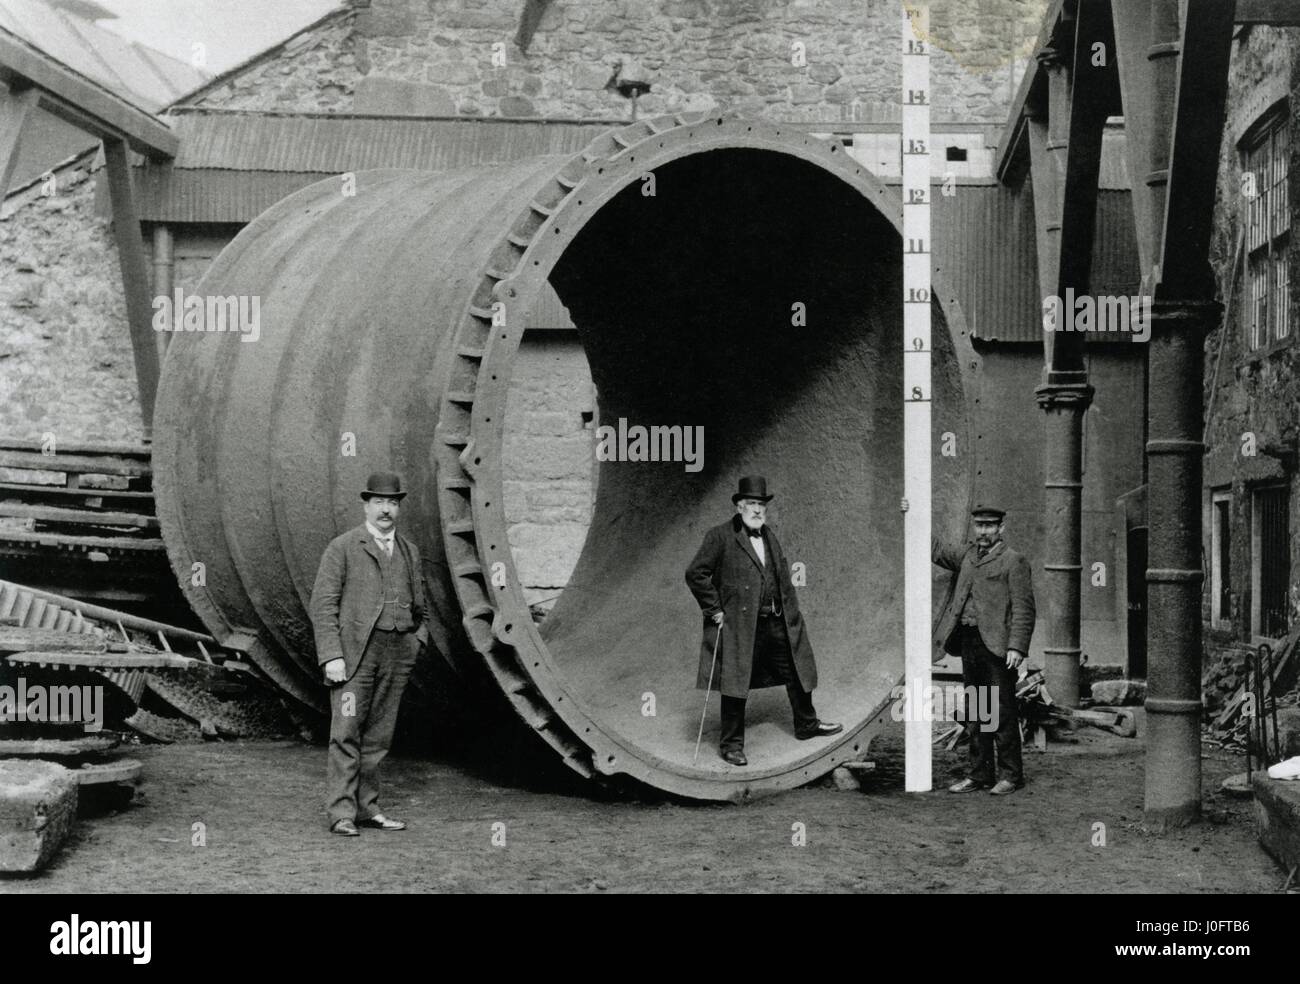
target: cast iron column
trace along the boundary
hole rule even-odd
[[[1201,528],[1203,342],[1206,331],[1221,317],[1222,305],[1214,301],[1155,301],[1152,306],[1148,376],[1149,406],[1147,456],[1149,478],[1148,673],[1145,813],[1147,825],[1163,830],[1198,820],[1201,800],[1200,691],[1202,639],[1201,606],[1202,583]]]
[[[1056,702],[1071,709],[1079,705],[1081,558],[1082,439],[1083,418],[1095,392],[1085,373],[1047,372],[1047,381],[1036,390],[1037,402],[1045,412],[1045,519],[1044,566],[1046,587],[1045,676],[1049,692]]]

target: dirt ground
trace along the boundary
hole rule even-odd
[[[1284,876],[1255,840],[1251,800],[1230,800],[1217,790],[1222,777],[1245,769],[1241,759],[1213,749],[1204,761],[1205,822],[1164,837],[1142,827],[1143,742],[1084,729],[1079,745],[1053,745],[1045,754],[1026,750],[1027,788],[1010,797],[903,792],[902,729],[886,733],[871,749],[878,770],[861,792],[844,792],[823,783],[742,805],[693,805],[656,796],[601,795],[582,782],[553,774],[519,776],[463,746],[435,755],[395,755],[386,765],[386,810],[412,824],[405,833],[366,831],[356,840],[327,835],[320,810],[325,758],[323,749],[294,742],[221,743],[139,747],[130,753],[145,762],[145,779],[130,807],[84,818],[49,870],[35,877],[0,880],[0,893],[239,892],[901,892],[1164,893],[1277,892]],[[957,773],[961,755],[936,749],[934,775],[940,791]],[[793,845],[795,824],[805,825],[806,846]],[[193,824],[201,824],[207,844],[197,847]],[[1106,843],[1095,843],[1102,823]]]

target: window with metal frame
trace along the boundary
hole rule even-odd
[[[1241,307],[1249,350],[1263,349],[1289,336],[1289,291],[1288,258],[1291,220],[1288,197],[1289,118],[1286,101],[1270,109],[1249,131],[1241,144],[1245,194],[1246,254],[1246,285],[1248,302]]]
[[[1252,501],[1252,553],[1253,557],[1252,584],[1255,596],[1252,605],[1252,635],[1279,639],[1288,632],[1290,609],[1289,488],[1284,485],[1256,488]]]

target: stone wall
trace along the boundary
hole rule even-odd
[[[785,120],[887,121],[900,119],[900,6],[896,0],[553,0],[525,53],[513,44],[523,0],[361,0],[352,16],[290,43],[282,54],[201,96],[198,104],[236,108],[312,111],[376,111],[371,91],[382,79],[386,96],[416,83],[427,91],[414,111],[430,114],[568,118],[627,118],[628,102],[608,86],[616,63],[638,64],[653,88],[638,102],[641,115],[688,111],[726,111]],[[1047,8],[1046,0],[931,0],[933,102],[937,118],[1003,123]]]
[[[96,216],[89,157],[57,173],[52,187],[36,186],[8,199],[0,223],[0,434],[13,439],[40,440],[52,433],[57,445],[84,442],[140,442],[142,434],[131,345],[127,333],[119,267],[108,221]]]
[[[1289,98],[1291,137],[1289,200],[1293,216],[1298,201],[1296,175],[1300,173],[1300,127],[1296,126],[1300,99],[1297,59],[1300,54],[1300,29],[1256,27],[1244,32],[1233,45],[1228,102],[1220,166],[1212,258],[1219,284],[1218,297],[1231,308],[1225,312],[1226,324],[1207,336],[1205,400],[1213,406],[1207,433],[1203,525],[1207,576],[1202,611],[1208,625],[1211,618],[1212,492],[1230,491],[1230,583],[1234,598],[1228,624],[1207,643],[1207,650],[1217,656],[1234,648],[1229,640],[1250,640],[1251,580],[1251,492],[1259,484],[1285,479],[1290,488],[1291,624],[1300,616],[1300,589],[1296,585],[1300,564],[1300,488],[1294,470],[1288,473],[1278,459],[1263,454],[1243,455],[1243,434],[1253,434],[1257,444],[1275,445],[1295,441],[1300,434],[1300,346],[1295,310],[1297,291],[1292,287],[1288,317],[1290,337],[1268,350],[1251,351],[1248,342],[1248,288],[1243,265],[1234,277],[1237,246],[1245,215],[1240,139],[1279,98]],[[1289,283],[1298,282],[1295,245],[1289,251]]]
[[[528,601],[547,608],[568,581],[580,554],[592,516],[595,468],[595,390],[577,331],[526,331],[518,353],[507,399],[503,455],[505,510],[513,556]]]

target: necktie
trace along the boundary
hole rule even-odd
[[[392,554],[392,540],[390,536],[379,540],[380,545],[388,557],[391,558]]]
[[[750,538],[761,539],[761,529],[756,530],[748,527],[746,527],[747,532]]]

